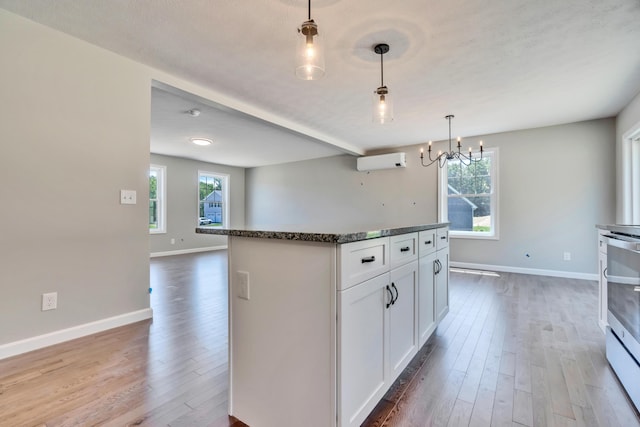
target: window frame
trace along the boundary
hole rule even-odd
[[[167,230],[166,226],[167,222],[166,217],[166,181],[167,177],[166,166],[154,164],[150,164],[149,169],[149,177],[152,171],[156,171],[157,186],[156,190],[157,214],[157,228],[149,228],[149,234],[165,234]],[[152,200],[149,196],[149,203],[150,205]]]
[[[200,180],[202,176],[212,177],[218,179],[222,182],[222,192],[221,197],[222,201],[222,221],[221,225],[214,226],[210,225],[205,226],[208,228],[228,228],[230,223],[229,215],[230,211],[229,201],[230,187],[230,175],[222,173],[203,170],[198,170],[197,183],[197,196],[198,200],[197,203],[196,227],[202,227],[199,222],[200,214],[200,208],[202,203],[211,203],[209,202],[204,202],[200,200]]]
[[[622,224],[636,224],[640,219],[640,187],[637,183],[640,176],[640,122],[637,122],[626,131],[622,136],[622,140],[619,144],[620,152],[619,158],[621,163],[621,185],[620,189],[621,197],[621,205],[618,207],[622,209],[618,214]]]
[[[449,229],[449,235],[453,238],[495,240],[499,240],[499,151],[497,147],[490,148],[484,147],[484,156],[491,156],[491,169],[490,167],[491,181],[490,206],[491,212],[491,221],[490,232],[469,231],[453,230]],[[448,161],[444,167],[439,168],[438,175],[438,214],[439,222],[448,222]],[[473,154],[474,158],[479,157],[479,151]]]

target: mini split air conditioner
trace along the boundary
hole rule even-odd
[[[383,169],[404,168],[406,167],[406,156],[404,152],[397,152],[399,153],[394,153],[372,156],[359,157],[357,160],[357,171],[367,171]]]

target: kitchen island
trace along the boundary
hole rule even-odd
[[[373,231],[345,232],[321,232],[305,230],[268,230],[197,228],[196,233],[229,236],[229,340],[230,382],[229,413],[250,426],[359,426],[425,342],[448,311],[448,223],[373,229]]]

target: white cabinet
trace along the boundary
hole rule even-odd
[[[437,322],[440,322],[448,312],[449,308],[448,271],[449,270],[448,265],[449,253],[448,248],[444,250],[438,251],[435,263],[435,309]]]
[[[339,338],[338,389],[338,417],[340,426],[359,426],[379,401],[392,383],[406,367],[419,349],[418,318],[418,233],[410,233],[396,236],[346,244],[340,248],[341,270],[349,273],[338,287],[338,334]],[[388,271],[358,284],[352,284],[355,277],[367,277],[366,272],[371,272],[370,265],[379,260],[384,252],[383,247],[389,248],[389,263]],[[363,262],[375,256],[375,261]]]
[[[599,267],[598,265],[599,277],[598,312],[598,321],[601,329],[606,332],[606,328],[608,324],[607,317],[607,281],[606,277],[607,261],[607,243],[603,236],[607,234],[607,230],[598,230],[598,257]]]
[[[339,278],[338,289],[342,290],[383,273],[389,271],[389,262],[390,253],[389,246],[390,240],[386,237],[343,244],[338,247],[339,257],[338,256],[340,273]]]
[[[273,426],[286,425],[303,425],[311,427],[343,427],[360,426],[433,332],[448,307],[448,283],[445,279],[448,261],[448,237],[446,230],[432,229],[347,243],[335,243],[242,236],[229,236],[229,296],[230,384],[229,413],[249,425]],[[247,278],[251,288],[250,299],[240,298],[240,271]]]
[[[395,294],[388,309],[389,315],[389,347],[388,358],[390,365],[389,380],[390,384],[395,380],[408,364],[419,349],[418,324],[417,325],[418,313],[417,297],[418,291],[418,261],[414,261],[410,263],[390,271],[391,290]]]
[[[340,426],[359,426],[378,403],[390,386],[409,363],[418,350],[417,315],[417,306],[416,302],[418,265],[417,261],[413,261],[408,264],[349,288],[338,292],[339,327],[338,400],[338,417]]]
[[[338,411],[339,425],[343,426],[360,425],[382,397],[388,388],[388,372],[386,352],[388,348],[389,313],[386,306],[392,301],[388,272],[338,293],[339,342],[338,349],[339,360],[338,365]]]
[[[449,276],[449,244],[448,227],[431,230],[426,230],[419,233],[419,282],[417,300],[418,298],[418,331],[420,348],[429,339],[438,324],[448,312],[449,304],[449,292],[448,288]]]
[[[436,321],[440,322],[449,311],[449,251],[448,228],[437,229],[436,255],[434,276],[435,278],[435,307]]]
[[[434,299],[435,291],[434,283],[435,279],[435,271],[436,261],[435,244],[432,252],[420,257],[419,262],[418,310],[418,322],[419,344],[420,348],[426,342],[435,330],[436,326],[435,309]]]
[[[418,233],[409,233],[390,237],[390,268],[392,269],[405,264],[418,258]]]

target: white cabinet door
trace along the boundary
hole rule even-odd
[[[339,312],[338,323],[339,338],[338,361],[338,417],[340,426],[359,426],[382,398],[388,387],[387,356],[385,352],[388,347],[388,326],[389,319],[387,306],[392,298],[389,282],[389,272],[381,275],[338,293],[338,308]]]
[[[389,310],[389,344],[388,349],[390,368],[390,383],[394,381],[409,363],[418,350],[417,310],[418,278],[418,264],[417,260],[390,271],[390,285],[394,295]]]
[[[419,275],[418,298],[418,321],[419,347],[422,347],[429,338],[435,329],[436,323],[434,301],[435,292],[434,283],[434,276],[436,264],[436,253],[431,253],[419,259]]]
[[[448,312],[449,308],[449,291],[448,287],[449,277],[449,250],[448,247],[436,252],[435,293],[435,298],[436,316],[437,322],[440,322]]]

